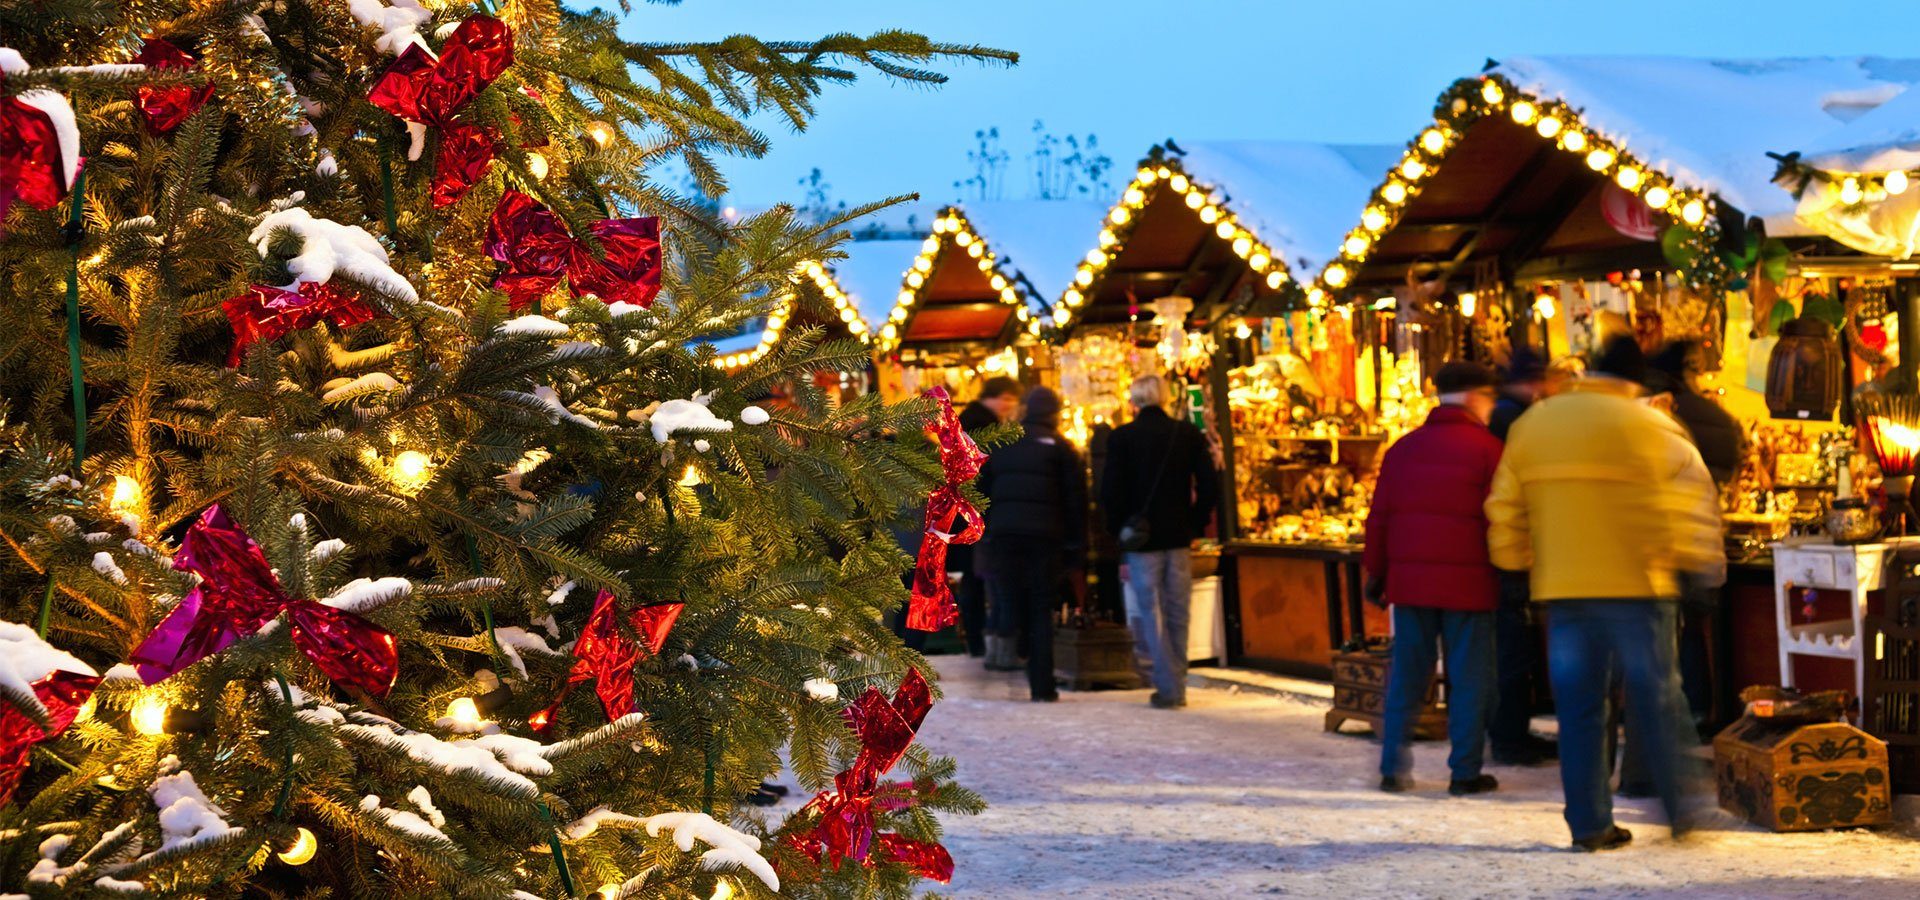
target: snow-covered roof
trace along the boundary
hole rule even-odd
[[[922,241],[916,238],[849,242],[840,247],[848,256],[833,263],[830,270],[843,291],[851,297],[859,313],[872,328],[878,329],[885,323],[902,287],[904,275],[921,249]]]
[[[975,201],[956,205],[977,233],[1000,259],[1002,269],[1023,279],[1034,288],[1028,295],[1029,302],[1047,303],[1059,296],[1071,282],[1076,262],[1095,244],[1094,239],[1102,227],[1106,210],[1102,205],[1087,201],[1063,200],[1020,200],[1016,201]]]
[[[1876,173],[1920,168],[1920,91],[1907,90],[1834,131],[1802,146],[1789,146],[1781,149],[1802,152],[1802,161],[1819,168],[1836,171]]]
[[[1198,183],[1215,189],[1217,201],[1232,212],[1249,231],[1291,269],[1310,273],[1325,264],[1357,221],[1373,189],[1400,159],[1402,147],[1379,145],[1337,145],[1292,141],[1231,140],[1176,143],[1185,153],[1179,157],[1183,171]]]
[[[1508,57],[1491,70],[1527,93],[1560,100],[1580,110],[1586,125],[1684,185],[1706,190],[1745,213],[1766,220],[1771,233],[1805,233],[1793,223],[1794,197],[1771,182],[1777,165],[1767,154],[1829,144],[1827,139],[1920,81],[1920,61],[1877,57],[1720,60],[1662,57]],[[1912,134],[1918,123],[1911,117],[1898,124],[1890,119],[1878,128],[1883,135]],[[1905,108],[1920,112],[1910,101]]]

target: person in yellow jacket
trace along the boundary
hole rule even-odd
[[[1677,600],[1686,584],[1708,586],[1724,581],[1725,559],[1717,496],[1710,475],[1680,424],[1638,400],[1646,360],[1632,337],[1609,340],[1591,375],[1574,383],[1569,391],[1532,406],[1513,426],[1486,503],[1490,560],[1499,570],[1528,571],[1532,598],[1546,609],[1549,669],[1559,721],[1565,814],[1577,850],[1607,850],[1632,840],[1613,820],[1606,749],[1607,704],[1616,672],[1625,686],[1628,717],[1644,741],[1656,788],[1671,822],[1679,824],[1678,719],[1680,698],[1676,658]]]

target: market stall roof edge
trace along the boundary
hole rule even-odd
[[[779,308],[759,321],[759,326],[745,329],[740,333],[709,341],[719,354],[714,361],[720,368],[736,368],[756,361],[771,351],[794,322],[809,314],[821,324],[831,327],[835,316],[848,335],[866,343],[872,341],[872,331],[857,299],[837,281],[832,270],[811,259],[797,267],[790,277],[792,288],[784,291]],[[808,309],[800,294],[809,290],[817,293],[817,309]]]

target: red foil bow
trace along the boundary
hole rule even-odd
[[[66,101],[49,91],[33,91],[0,99],[0,222],[4,218],[14,200],[18,199],[37,209],[51,209],[67,196],[78,169],[78,159],[70,165],[63,156],[60,133],[51,115],[38,104],[42,102],[66,107]]]
[[[134,104],[149,128],[156,133],[165,134],[174,130],[211,98],[215,86],[210,83],[198,88],[182,84],[156,85],[142,85],[137,89]],[[142,51],[131,61],[157,71],[186,71],[195,68],[197,64],[194,58],[171,43],[163,40],[148,38],[143,42]]]
[[[485,244],[488,255],[508,266],[493,285],[508,294],[511,308],[517,310],[548,294],[564,275],[574,297],[597,296],[603,303],[626,302],[645,307],[650,306],[661,288],[662,252],[658,218],[650,217],[600,220],[591,225],[593,233],[606,253],[604,260],[595,257],[586,245],[571,236],[560,217],[524,193],[507,191],[489,221]]]
[[[455,121],[458,111],[500,76],[513,62],[513,33],[499,18],[474,14],[463,21],[446,41],[438,58],[421,44],[413,42],[383,73],[368,96],[373,105],[403,119],[441,129],[433,180],[433,205],[439,209],[457,201],[484,176],[497,151],[497,138],[490,129]]]
[[[816,814],[818,819],[809,830],[789,836],[786,842],[819,864],[824,861],[837,869],[845,858],[870,866],[878,860],[909,865],[926,878],[949,882],[954,867],[950,856],[940,844],[912,840],[892,833],[877,834],[874,819],[876,807],[890,812],[907,804],[892,794],[878,799],[879,777],[889,771],[905,753],[932,705],[929,685],[917,669],[910,669],[890,702],[878,688],[869,688],[842,713],[862,745],[852,766],[835,777],[835,789],[816,796],[798,815]]]
[[[975,506],[965,499],[960,486],[977,475],[987,457],[963,428],[944,387],[934,387],[925,394],[938,404],[939,414],[927,430],[938,442],[945,483],[932,492],[927,505],[923,536],[917,557],[906,626],[919,631],[937,631],[958,621],[959,613],[946,578],[946,560],[950,544],[973,544],[984,534],[984,519]],[[956,519],[965,517],[966,527],[955,531]]]
[[[558,709],[574,686],[590,680],[596,681],[595,691],[609,720],[616,720],[634,711],[634,682],[632,671],[637,662],[646,656],[658,655],[684,605],[679,602],[636,607],[626,614],[627,623],[640,640],[634,641],[620,632],[621,615],[615,595],[602,589],[581,635],[574,645],[574,662],[559,696],[546,708],[529,719],[536,732],[550,728]]]
[[[187,532],[174,559],[174,569],[194,573],[202,579],[130,656],[147,685],[160,681],[256,632],[283,612],[287,614],[294,644],[330,679],[384,697],[398,676],[397,644],[392,634],[354,613],[330,607],[313,600],[291,598],[284,593],[261,549],[217,504],[208,508]]]
[[[274,340],[294,331],[311,327],[324,320],[342,329],[368,321],[379,315],[357,293],[332,287],[322,282],[304,282],[297,293],[266,285],[252,285],[247,292],[223,301],[222,307],[234,332],[234,340],[227,363],[230,368],[238,365],[247,347],[256,342]]]
[[[31,683],[32,692],[47,712],[47,720],[44,728],[26,713],[0,698],[0,807],[10,800],[27,768],[32,745],[62,733],[77,716],[80,709],[92,694],[100,679],[95,675],[55,669]],[[24,626],[8,624],[8,628],[18,629],[29,637],[33,633]]]

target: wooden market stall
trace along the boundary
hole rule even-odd
[[[1392,313],[1391,342],[1429,371],[1447,358],[1466,356],[1500,364],[1518,343],[1565,357],[1584,354],[1607,332],[1631,331],[1650,349],[1676,337],[1697,340],[1707,349],[1701,387],[1747,425],[1751,451],[1725,493],[1737,573],[1718,623],[1719,696],[1727,699],[1744,684],[1795,683],[1854,689],[1864,644],[1828,625],[1854,601],[1805,588],[1855,588],[1834,576],[1778,575],[1767,544],[1788,533],[1821,533],[1837,467],[1876,478],[1849,434],[1851,387],[1894,371],[1899,349],[1886,337],[1912,294],[1885,259],[1866,258],[1796,218],[1794,196],[1773,183],[1776,166],[1767,153],[1807,145],[1809,135],[1828,135],[1906,86],[1899,71],[1864,60],[1807,59],[1736,62],[1650,58],[1519,58],[1455,83],[1440,96],[1434,118],[1352,213],[1351,227],[1305,286],[1311,300]],[[1793,359],[1802,360],[1801,379],[1792,381]]]
[[[768,316],[755,318],[744,324],[737,333],[709,341],[716,349],[715,365],[730,371],[760,360],[791,334],[818,331],[818,341],[855,340],[869,345],[874,337],[856,298],[843,289],[831,270],[816,261],[809,261],[796,268],[791,277],[791,288],[784,294],[779,308]],[[814,385],[843,400],[872,390],[871,373],[817,372]]]
[[[891,400],[914,395],[936,385],[945,386],[958,402],[970,399],[987,376],[1006,375],[1037,383],[1036,370],[1047,367],[1046,349],[1041,345],[1043,289],[1052,289],[1048,274],[1067,271],[1076,248],[1084,242],[1075,236],[1093,230],[1100,211],[1091,205],[1070,201],[999,201],[950,206],[939,211],[916,251],[895,274],[892,306],[872,320],[879,334],[875,347],[881,392]]]
[[[1197,577],[1189,656],[1324,676],[1334,647],[1360,622],[1356,549],[1347,541],[1243,542],[1243,484],[1258,470],[1270,495],[1290,493],[1311,476],[1312,465],[1261,466],[1277,458],[1339,459],[1341,435],[1270,434],[1263,411],[1272,400],[1254,397],[1233,380],[1242,370],[1326,361],[1352,375],[1357,331],[1353,319],[1312,310],[1290,275],[1297,267],[1314,265],[1347,229],[1347,210],[1363,201],[1378,171],[1398,156],[1395,148],[1252,141],[1169,143],[1151,149],[1052,309],[1060,384],[1068,405],[1068,434],[1098,453],[1102,430],[1127,421],[1127,385],[1139,374],[1167,376],[1188,415],[1213,438],[1222,470],[1221,556],[1209,550],[1197,556],[1196,575],[1204,576],[1220,558],[1219,578]],[[1328,405],[1355,400],[1351,377],[1329,380]],[[1346,451],[1371,454],[1376,444]]]

